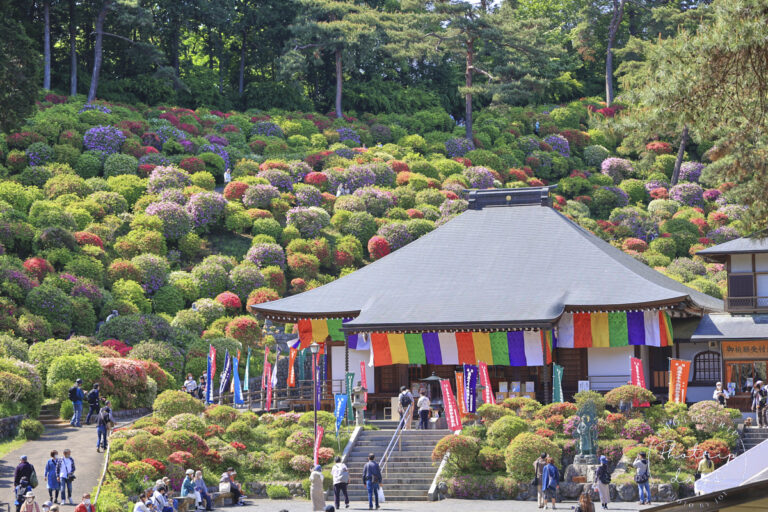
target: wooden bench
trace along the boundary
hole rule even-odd
[[[216,492],[212,492],[211,496],[214,508],[218,507],[222,507],[226,505],[236,505],[233,501],[234,497],[232,493],[228,492],[226,493]]]

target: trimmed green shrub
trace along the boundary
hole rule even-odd
[[[561,458],[561,449],[553,442],[546,438],[530,433],[522,433],[515,437],[505,449],[505,461],[507,472],[514,480],[522,482],[528,482],[532,480],[534,476],[534,468],[532,462],[538,458],[541,453],[546,453],[556,461],[559,462]]]
[[[40,421],[33,419],[26,418],[22,420],[19,428],[18,435],[20,438],[28,440],[38,440],[45,430],[44,425]]]
[[[528,423],[523,419],[514,415],[507,415],[501,417],[489,427],[487,433],[488,443],[496,448],[503,449],[519,434],[528,430]]]
[[[206,406],[198,399],[182,391],[170,390],[166,390],[159,395],[155,400],[153,406],[154,415],[166,422],[176,415],[187,413],[195,415],[202,413]]]

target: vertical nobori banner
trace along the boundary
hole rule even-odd
[[[443,397],[446,419],[450,430],[457,431],[462,429],[462,425],[457,404],[455,399],[448,379],[442,379],[440,382]]]
[[[207,366],[206,387],[205,391],[206,397],[206,403],[213,403],[213,399],[214,395],[213,390],[213,379],[215,368],[215,349],[210,345],[207,361]]]
[[[261,389],[265,389],[267,386],[267,381],[268,377],[266,371],[263,371],[262,376]],[[265,349],[263,368],[264,369],[265,369],[268,361],[268,357],[270,349],[269,346],[266,346]]]
[[[289,361],[288,374],[287,385],[292,388],[296,386],[296,380],[295,363],[298,350],[294,348],[290,348],[289,353]]]
[[[691,362],[689,361],[670,358],[669,389],[669,401],[679,403],[685,403],[686,399],[687,390],[690,366]]]
[[[319,454],[319,450],[321,445],[324,432],[322,425],[318,424],[316,434],[316,441],[314,447],[314,465],[318,465]]]
[[[553,403],[560,403],[564,402],[562,387],[562,382],[564,371],[564,367],[557,364],[553,362]]]
[[[352,390],[354,386],[354,382],[355,374],[352,372],[346,372],[346,390],[348,398],[347,403],[347,417],[349,422],[354,421],[354,412],[352,406]]]
[[[271,408],[272,397],[273,389],[273,385],[271,377],[267,382],[266,410],[269,411]],[[271,371],[271,363],[266,363],[265,372]]]
[[[464,400],[467,413],[476,413],[476,393],[477,383],[478,367],[475,365],[464,364],[463,369],[464,373],[463,377],[464,385]]]
[[[321,367],[319,364],[315,364],[315,377],[316,381],[315,394],[315,406],[316,410],[320,410],[321,406],[322,388],[322,383],[321,379],[322,375]]]
[[[233,381],[232,379],[233,398],[234,404],[239,405],[245,404],[242,395],[241,384],[239,376],[239,358],[233,357]]]
[[[645,388],[645,379],[642,360],[638,358],[632,357],[630,358],[631,370],[631,384],[640,387]],[[650,407],[650,402],[645,402],[641,403],[637,400],[633,400],[633,407]]]
[[[456,400],[459,414],[462,419],[467,414],[464,387],[464,372],[455,372],[456,386]]]
[[[483,399],[484,403],[495,404],[495,397],[494,393],[490,379],[488,370],[488,366],[486,362],[481,361],[478,366],[479,370],[479,374],[480,384],[484,387],[483,392]]]
[[[243,386],[243,391],[249,391],[250,369],[251,349],[249,346],[247,353],[247,357],[245,366],[245,370]]]
[[[346,412],[348,400],[348,395],[340,393],[334,394],[335,404],[336,430],[337,437]]]
[[[362,360],[360,363],[361,373],[361,386],[367,389],[367,384],[366,369],[365,364]],[[366,391],[363,395],[363,401],[367,404],[368,392]],[[363,409],[364,411],[367,410],[367,405]]]
[[[220,385],[219,390],[220,396],[220,400],[229,387],[232,376],[232,361],[229,354],[227,349],[225,352],[225,361],[224,368],[220,377]]]

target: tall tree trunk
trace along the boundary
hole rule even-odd
[[[606,56],[605,84],[606,88],[606,103],[609,107],[614,99],[613,82],[613,47],[615,40],[623,15],[626,0],[613,0],[613,13],[609,28],[609,32]]]
[[[472,86],[473,72],[474,42],[470,39],[467,43],[466,65],[465,72],[465,84],[467,91],[465,94],[465,120],[466,138],[469,140],[473,140],[472,102],[472,94],[470,90]]]
[[[44,79],[43,88],[46,90],[50,90],[51,78],[51,55],[50,32],[50,1],[45,1],[44,4]]]
[[[177,19],[173,27],[173,31],[170,37],[169,60],[175,76],[174,85],[175,90],[179,90],[180,70],[180,57],[179,52],[180,40],[179,23]]]
[[[336,118],[343,118],[342,109],[342,82],[343,78],[342,71],[342,56],[341,49],[337,48],[335,52],[336,83],[336,95],[335,100]]]
[[[95,99],[98,85],[99,77],[103,56],[103,50],[102,46],[103,38],[103,27],[108,12],[111,7],[112,1],[110,0],[103,3],[95,22],[94,32],[95,32],[93,69],[88,97],[88,102],[91,102]]]
[[[220,94],[223,94],[223,87],[224,69],[227,67],[223,61],[224,51],[224,42],[223,33],[219,32],[218,36],[219,36],[217,48],[218,67],[219,83],[218,88]]]
[[[242,96],[244,92],[244,72],[245,66],[246,48],[247,30],[243,30],[242,35],[242,39],[240,61],[239,71],[238,90],[240,96]]]
[[[684,125],[680,141],[678,152],[675,163],[671,180],[671,185],[676,185],[679,179],[680,170],[683,159],[688,138],[688,126]]]
[[[70,53],[70,96],[75,96],[77,93],[77,63],[76,40],[76,0],[69,0],[69,31]]]

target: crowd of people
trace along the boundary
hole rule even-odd
[[[34,490],[39,484],[36,468],[29,462],[27,455],[22,455],[14,473],[14,489],[16,512],[39,512],[41,507],[44,512],[57,511],[59,503],[73,505],[73,483],[76,478],[76,465],[70,449],[63,450],[63,456],[59,458],[58,451],[54,450],[50,452],[50,458],[46,462],[43,475],[49,499],[40,506],[35,500]],[[76,512],[93,512],[87,507],[90,503],[90,495],[84,494],[80,504],[75,508]]]
[[[178,506],[171,493],[171,483],[169,477],[165,477],[156,481],[153,487],[142,492],[134,506],[134,512],[176,512]],[[195,510],[211,511],[214,507],[213,493],[206,484],[201,470],[187,469],[181,485],[179,498],[194,498]],[[236,479],[237,472],[231,467],[220,476],[218,491],[222,493],[231,493],[233,504],[240,506],[244,506],[242,485]]]
[[[333,512],[340,508],[341,495],[344,495],[345,508],[349,508],[349,497],[347,491],[349,480],[349,469],[342,461],[341,457],[336,457],[332,472],[335,506],[325,506],[325,492],[323,486],[324,477],[322,473],[322,467],[317,464],[310,472],[310,495],[312,502],[312,510],[316,512]],[[367,490],[369,509],[379,509],[382,479],[382,473],[374,454],[370,453],[367,461],[363,468],[362,480]]]
[[[201,375],[198,381],[195,381],[193,374],[189,373],[182,386],[181,390],[198,399],[204,400],[206,396],[206,391],[207,387],[205,375]]]

